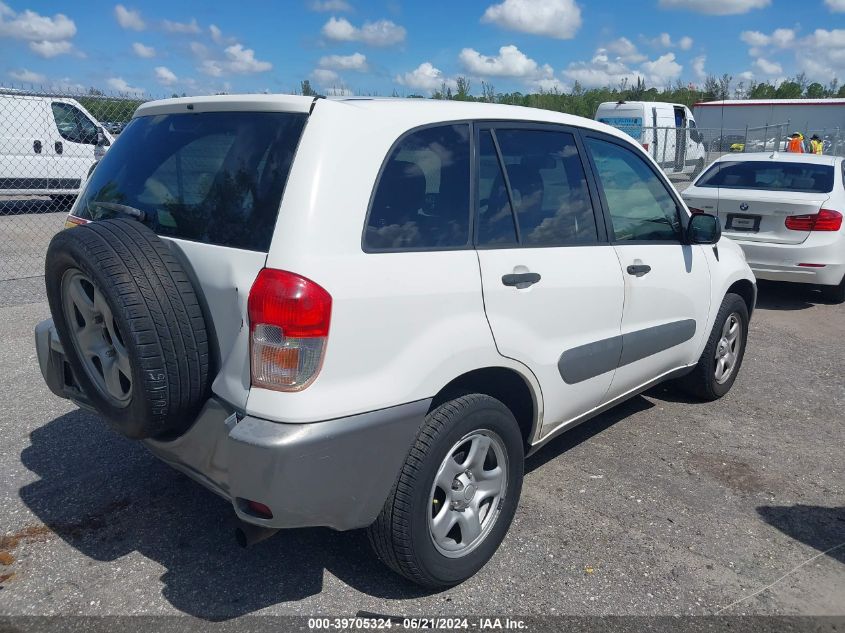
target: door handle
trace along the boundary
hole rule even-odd
[[[529,273],[520,273],[506,274],[502,276],[502,283],[506,286],[511,286],[519,288],[526,288],[540,281],[542,275],[536,273],[527,272]]]
[[[42,141],[40,140],[34,140],[33,143],[33,149],[34,153],[39,154],[42,152]]]
[[[648,265],[642,264],[637,264],[633,265],[628,265],[627,270],[628,274],[638,277],[640,277],[650,272],[652,268]]]
[[[56,141],[54,146],[56,154],[62,154],[63,152],[63,145],[61,141]]]

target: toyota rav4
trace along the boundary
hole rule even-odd
[[[118,432],[142,442],[151,452],[231,502],[239,520],[238,539],[249,545],[284,527],[327,526],[339,530],[367,528],[376,553],[389,567],[418,583],[432,587],[457,584],[477,572],[493,555],[511,524],[522,489],[524,458],[557,435],[658,383],[669,379],[704,401],[727,394],[740,370],[756,293],[755,280],[737,244],[720,237],[719,222],[708,214],[692,215],[651,158],[623,132],[586,119],[531,108],[424,100],[339,99],[262,95],[173,99],[143,104],[92,175],[61,232],[52,240],[46,258],[46,284],[52,319],[38,324],[35,334],[41,371],[52,392],[97,412]]]

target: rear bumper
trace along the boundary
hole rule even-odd
[[[158,457],[231,502],[238,517],[246,522],[273,528],[325,526],[340,530],[364,527],[375,521],[397,478],[431,401],[427,399],[354,416],[303,424],[285,424],[241,415],[219,398],[212,397],[206,403],[191,428],[173,441],[144,440],[146,447]],[[48,320],[36,326],[36,349],[45,382],[54,393],[90,408],[83,395],[73,385],[52,321]],[[245,500],[257,501],[271,508],[273,519],[266,519],[250,513]]]
[[[845,239],[838,232],[819,239],[813,234],[803,244],[777,244],[735,240],[742,247],[749,265],[758,279],[823,285],[838,285],[845,275]],[[815,267],[799,266],[803,264],[822,264],[824,267]]]

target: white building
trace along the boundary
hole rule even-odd
[[[845,98],[829,99],[769,100],[729,100],[697,103],[694,107],[694,116],[699,128],[728,130],[741,132],[750,129],[788,124],[789,132],[798,131],[806,135],[810,133],[822,133],[835,134],[845,132]]]

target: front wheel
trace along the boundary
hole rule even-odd
[[[698,363],[692,372],[678,381],[679,386],[689,394],[706,401],[716,400],[728,393],[736,379],[743,361],[748,333],[749,315],[746,303],[740,296],[729,292],[725,297],[716,318],[713,329]]]
[[[511,524],[521,492],[523,473],[523,441],[518,425],[511,411],[498,400],[484,394],[468,394],[443,403],[427,415],[398,479],[377,520],[368,530],[371,545],[381,560],[393,570],[420,585],[437,588],[455,585],[471,577],[493,556]]]

